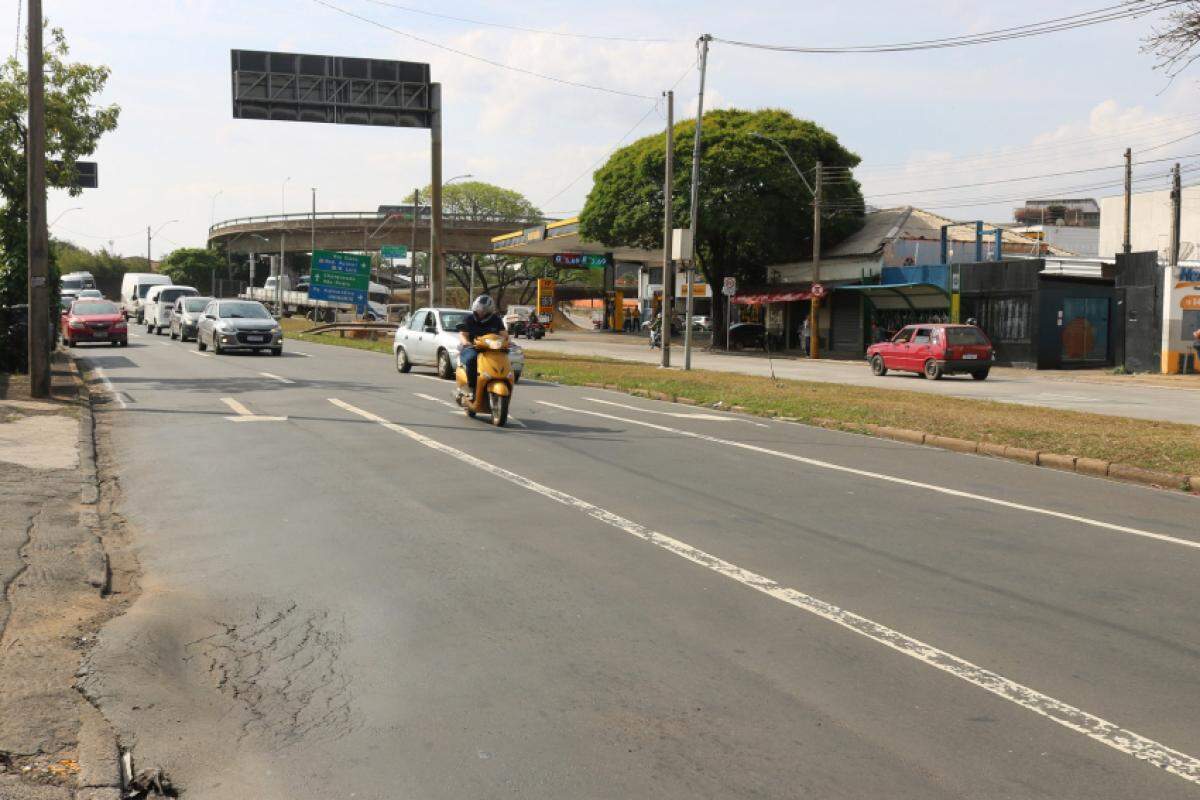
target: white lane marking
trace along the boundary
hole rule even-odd
[[[884,625],[820,599],[781,585],[772,580],[576,497],[536,482],[337,399],[328,398],[332,404],[407,437],[418,443],[562,504],[714,572],[778,600],[815,615],[969,683],[1123,753],[1148,762],[1193,783],[1200,783],[1200,760],[1133,732]]]
[[[414,396],[434,402],[448,407],[456,414],[461,413],[461,408],[455,404],[423,393],[413,392]],[[528,428],[523,422],[510,415],[507,423],[516,425],[522,428]]]
[[[296,382],[294,381],[271,373],[263,372],[258,373],[263,376],[277,381],[284,384],[293,384]]]
[[[101,380],[107,391],[116,401],[121,409],[127,409],[127,404],[119,392],[115,388],[101,367],[92,365],[91,369]]]
[[[592,397],[585,397],[588,401],[627,409],[639,412],[679,418],[715,421],[727,421],[732,422],[741,421],[733,417],[695,412],[670,412],[645,408]]]
[[[311,357],[310,354],[298,351],[291,351],[293,354],[298,356],[305,357]]]
[[[267,416],[255,415],[245,406],[234,398],[228,397],[224,397],[220,399],[235,412],[238,416],[230,417],[226,417],[227,420],[238,422],[256,422],[287,421],[287,416]]]
[[[169,346],[167,347],[173,346],[173,343],[168,341],[169,342],[157,342],[161,345],[164,346]]]
[[[411,373],[412,378],[413,377],[441,382],[447,382],[438,376],[425,374]]]
[[[191,354],[203,357],[211,357],[212,353],[202,352],[195,350],[188,350],[187,352],[191,353]]]
[[[1112,531],[1134,535],[1200,550],[1200,542],[1080,516],[1067,513],[903,478],[891,475],[859,469],[746,443],[604,413],[570,407],[547,401],[537,401],[541,404],[561,410],[599,417],[646,427],[683,436],[782,458],[812,466],[931,491],[951,496],[1065,520]]]

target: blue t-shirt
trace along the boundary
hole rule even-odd
[[[472,341],[482,335],[489,333],[502,333],[505,329],[500,316],[494,313],[482,320],[478,319],[475,314],[471,312],[457,327],[457,331],[466,333]]]

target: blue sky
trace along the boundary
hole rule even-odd
[[[283,204],[288,211],[306,211],[315,185],[319,210],[367,210],[401,200],[429,179],[425,131],[233,120],[230,113],[229,49],[280,50],[425,61],[445,88],[445,176],[464,173],[520,191],[549,213],[578,211],[590,185],[591,168],[642,118],[627,141],[662,129],[666,115],[656,102],[573,87],[495,68],[340,14],[311,0],[112,0],[44,0],[48,19],[65,29],[76,59],[107,64],[114,70],[105,99],[123,106],[121,127],[100,146],[101,188],[74,199],[52,192],[50,220],[66,209],[53,234],[92,248],[108,244],[121,253],[143,253],[145,227],[175,219],[154,243],[155,258],[177,245],[202,245],[209,219],[278,212]],[[1058,194],[1106,195],[1118,190],[1076,188],[1120,180],[1119,170],[979,187],[981,182],[1118,164],[1126,144],[1138,151],[1200,130],[1200,71],[1169,82],[1138,49],[1152,17],[1045,36],[963,49],[876,55],[802,55],[746,50],[715,42],[710,55],[708,107],[780,107],[825,126],[864,159],[859,171],[870,202],[883,206],[911,203],[960,219],[1008,220],[1016,197]],[[825,46],[925,39],[1012,26],[1100,7],[1105,1],[991,3],[943,0],[829,2],[667,2],[612,0],[608,3],[394,0],[410,8],[557,32],[671,39],[667,42],[622,42],[570,38],[438,19],[366,0],[327,0],[337,6],[428,40],[526,69],[654,98],[677,81],[676,117],[695,115],[695,38],[701,31],[731,39]],[[1200,152],[1200,135],[1144,154],[1145,160]],[[1161,164],[1138,167],[1148,189],[1166,185]],[[0,41],[15,42],[15,9],[12,5]],[[972,188],[933,191],[963,183]]]

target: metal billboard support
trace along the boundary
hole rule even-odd
[[[430,87],[431,174],[431,200],[432,210],[430,242],[431,273],[436,284],[436,302],[431,286],[430,305],[444,305],[446,276],[442,252],[442,166],[441,89],[440,83],[433,83]]]

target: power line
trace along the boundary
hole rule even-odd
[[[714,41],[741,47],[784,52],[819,54],[854,54],[902,52],[963,47],[1049,34],[1142,15],[1187,2],[1187,0],[1132,0],[1132,2],[1114,5],[1062,17],[1053,18],[1023,25],[983,32],[936,39],[869,45],[854,45],[825,47],[782,45],[731,40],[715,37]]]
[[[312,0],[312,2],[344,15],[358,20],[362,22],[442,50],[498,68],[557,83],[616,95],[654,101],[655,97],[603,86],[575,81],[516,66],[484,57],[421,37],[351,11],[326,0]]]
[[[642,38],[611,35],[578,33],[534,28],[467,18],[429,11],[382,0],[365,0],[375,4],[414,14],[464,23],[515,31],[567,38],[637,43],[683,43],[685,40],[658,38]]]

